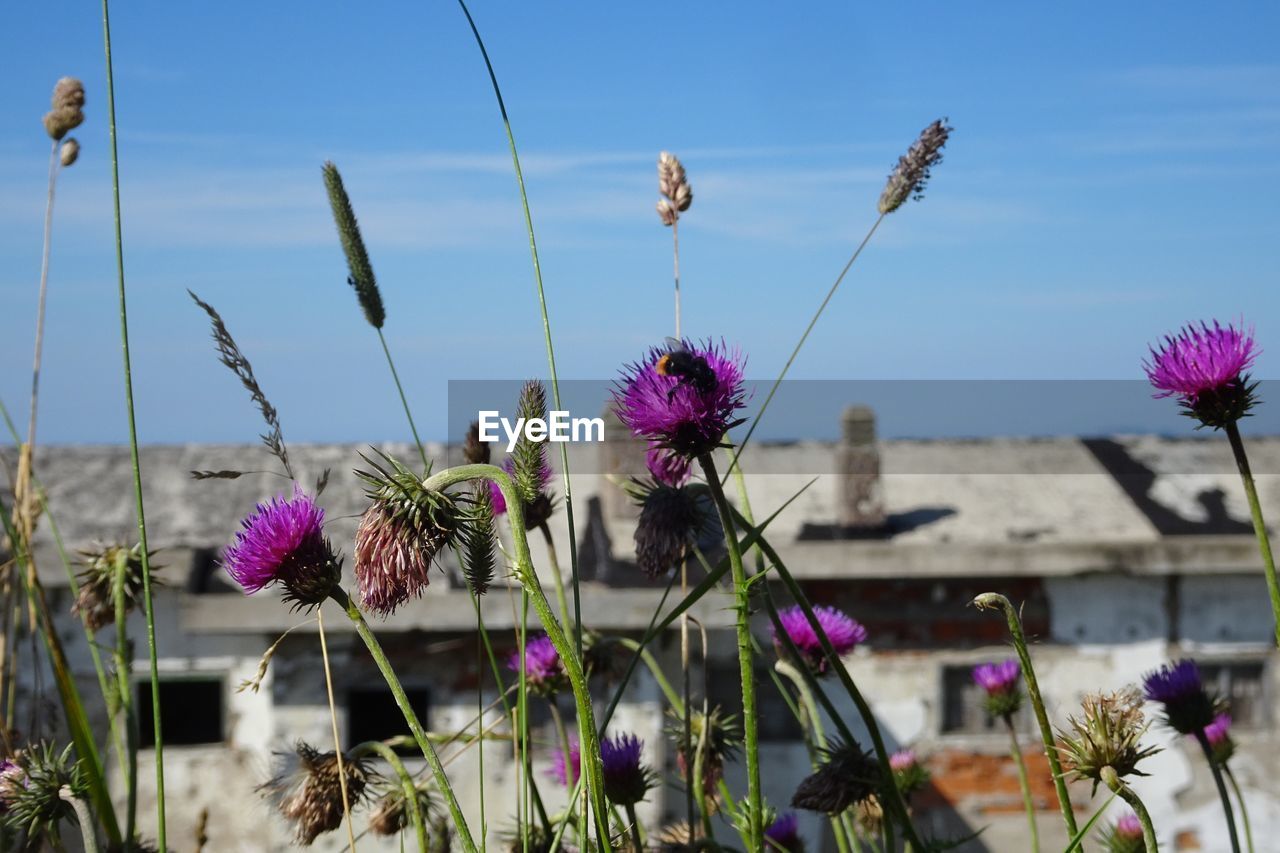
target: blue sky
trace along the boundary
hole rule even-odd
[[[925,199],[889,217],[795,364],[797,379],[1135,379],[1146,342],[1192,318],[1244,316],[1259,327],[1264,377],[1280,351],[1280,201],[1280,55],[1278,9],[1268,3],[914,4],[906,18],[901,4],[597,4],[477,2],[473,10],[498,70],[523,155],[562,376],[602,380],[671,331],[670,232],[657,222],[654,158],[665,147],[685,160],[696,198],[681,227],[686,331],[740,343],[757,378],[775,375],[823,294],[868,225],[887,170],[925,124],[945,114],[957,129]],[[187,287],[218,307],[256,369],[292,441],[404,439],[407,435],[376,339],[350,293],[319,176],[325,158],[339,163],[363,226],[388,310],[386,331],[425,433],[442,437],[447,380],[545,375],[545,356],[521,214],[497,111],[481,60],[456,4],[408,3],[118,3],[113,19],[127,267],[140,435],[145,442],[253,441],[260,426],[241,389],[213,357],[203,316],[186,298]],[[48,147],[39,122],[58,76],[80,75],[89,92],[80,163],[62,175],[57,200],[40,436],[50,442],[115,442],[123,439],[100,16],[94,4],[19,4],[4,10],[0,31],[5,83],[0,120],[0,399],[25,419]]]

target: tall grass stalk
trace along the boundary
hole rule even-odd
[[[128,566],[128,552],[123,549],[117,551],[115,571],[112,580],[112,593],[116,633],[115,664],[117,678],[119,710],[125,735],[126,753],[120,756],[124,770],[126,785],[126,839],[133,839],[135,835],[137,806],[137,782],[138,766],[137,757],[138,739],[136,711],[133,700],[131,678],[131,655],[127,627],[127,609],[126,586]]]
[[[147,635],[151,685],[156,779],[157,826],[157,847],[166,850],[166,829],[162,724],[151,572],[134,406],[128,331],[127,305],[124,264],[116,118],[108,0],[103,0],[102,8],[112,174],[113,212],[125,398],[142,572],[143,601]]]
[[[1005,716],[1005,722],[1009,733],[1011,754],[1018,771],[1020,787],[1030,835],[1030,844],[1032,853],[1039,853],[1040,849],[1034,802],[1031,791],[1026,763],[1019,743],[1015,726],[1011,717]]]
[[[514,134],[495,71],[477,26],[464,0],[457,0],[466,18],[486,66],[502,120],[511,155],[527,233],[548,361],[554,408],[563,411],[553,341],[533,222]],[[578,554],[567,443],[561,443],[561,464],[564,486],[565,508],[569,541],[574,604],[575,646],[580,658],[583,647]]]
[[[344,763],[344,754],[338,725],[331,670],[322,610],[316,608],[317,627],[319,636],[332,731],[335,747],[335,754],[343,807],[344,820],[347,830],[350,853],[355,853],[355,839],[351,819],[350,801]]]
[[[1239,804],[1248,853],[1254,853],[1254,843],[1245,799],[1232,771],[1229,765],[1224,763],[1222,767],[1222,772],[1229,783]]]
[[[377,328],[377,333],[399,396],[418,451],[425,470],[431,466],[425,451],[425,447],[419,436],[408,402],[384,334],[381,328]]]

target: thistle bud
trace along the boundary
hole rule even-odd
[[[0,765],[0,799],[6,823],[12,828],[23,830],[32,838],[42,834],[56,832],[58,824],[64,820],[75,820],[73,806],[62,794],[66,788],[73,798],[84,798],[88,783],[79,762],[74,759],[71,744],[59,753],[51,744],[41,743],[19,751],[12,760]]]
[[[78,158],[80,150],[80,145],[76,139],[69,137],[61,144],[59,154],[60,162],[63,167],[68,167],[74,164]]]
[[[79,575],[79,591],[71,611],[81,616],[89,630],[94,632],[115,622],[114,586],[117,575],[123,571],[123,588],[126,612],[133,612],[142,600],[143,584],[143,569],[140,546],[129,548],[117,544],[79,552],[84,557],[86,569]],[[162,567],[150,565],[153,573]]]
[[[877,207],[882,215],[894,212],[909,199],[921,200],[932,169],[942,161],[942,149],[946,143],[952,128],[946,125],[946,118],[936,121],[924,129],[905,155],[901,157],[889,177]]]
[[[633,805],[643,800],[648,790],[656,786],[657,779],[653,771],[642,762],[643,741],[633,734],[624,734],[602,740],[600,744],[604,789],[609,800],[616,805],[625,806]]]

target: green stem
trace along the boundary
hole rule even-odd
[[[63,786],[59,791],[59,797],[70,804],[76,815],[82,836],[82,841],[85,853],[97,853],[98,849],[95,827],[92,815],[87,803],[73,794],[69,786]]]
[[[677,713],[683,716],[685,708],[685,704],[666,677],[657,661],[649,651],[636,640],[626,637],[618,637],[617,642],[637,654],[646,665],[668,702]]]
[[[555,700],[554,695],[546,697],[559,742],[565,769],[565,783],[567,792],[572,793],[577,783],[572,770],[571,745],[567,731]]]
[[[1018,741],[1016,730],[1011,717],[1005,717],[1004,720],[1009,731],[1011,752],[1017,767],[1024,806],[1027,816],[1031,842],[1032,853],[1039,853],[1039,838],[1034,803],[1030,787],[1028,773],[1024,757]]]
[[[1213,749],[1202,729],[1195,732],[1195,737],[1200,746],[1212,773],[1219,795],[1227,825],[1231,847],[1233,853],[1240,853],[1240,848],[1233,810],[1230,799],[1219,763],[1214,758]]]
[[[1150,816],[1138,795],[1125,783],[1118,776],[1112,767],[1106,766],[1101,769],[1100,778],[1111,790],[1124,799],[1134,812],[1143,828],[1144,845],[1146,853],[1158,853],[1158,843]],[[1075,836],[1074,830],[1070,835]]]
[[[573,691],[579,724],[580,746],[587,772],[584,773],[599,832],[598,842],[605,853],[610,852],[608,805],[604,792],[599,740],[591,698],[579,656],[553,612],[534,570],[525,529],[522,503],[511,479],[502,469],[492,465],[474,464],[458,466],[427,478],[422,484],[424,488],[439,491],[458,483],[479,479],[489,480],[497,484],[507,503],[508,519],[513,541],[514,573],[528,595],[547,635],[560,656]]]
[[[1253,526],[1263,560],[1266,580],[1275,622],[1275,633],[1277,644],[1280,645],[1280,583],[1277,579],[1277,574],[1274,560],[1257,490],[1245,449],[1236,422],[1231,422],[1224,427],[1238,467],[1250,508]]]
[[[430,463],[425,452],[425,448],[420,438],[403,388],[400,379],[382,329],[378,327],[376,330],[407,419],[425,470],[429,469]]]
[[[463,848],[468,853],[475,853],[476,848],[464,815],[438,756],[409,701],[397,676],[360,610],[342,589],[335,587],[330,596],[345,612],[368,649],[386,682],[433,774],[437,785],[445,799]]]
[[[388,762],[401,784],[402,791],[406,799],[406,809],[415,829],[420,851],[425,853],[429,850],[426,831],[426,825],[421,811],[418,794],[413,778],[393,749],[382,741],[369,741],[357,745],[350,750],[349,758],[355,760],[369,753],[375,753]]]
[[[974,599],[974,605],[980,609],[1003,608],[1015,649],[1018,654],[1029,697],[1041,732],[1045,752],[1050,768],[1061,810],[1069,838],[1077,834],[1077,825],[1061,765],[1054,734],[1044,704],[1017,611],[1006,597],[997,593],[984,593]]]
[[[1240,806],[1242,821],[1246,839],[1246,843],[1249,853],[1254,853],[1254,844],[1245,799],[1232,771],[1228,764],[1222,764],[1222,770],[1231,787]]]
[[[553,578],[553,582],[557,603],[562,619],[567,625],[574,616],[569,609],[564,585],[554,541],[549,526],[544,522],[538,526],[543,535],[547,550],[548,568]]]
[[[166,833],[162,727],[155,624],[152,593],[152,581],[144,506],[131,373],[123,247],[117,136],[108,0],[103,0],[102,7],[111,155],[116,264],[118,276],[118,291],[125,398],[142,571],[144,613],[146,622],[152,696],[155,765],[156,769],[157,847],[166,849]]]
[[[487,69],[500,113],[512,158],[528,238],[548,360],[554,408],[563,411],[554,348],[534,228],[515,138],[495,71],[477,27],[464,0],[458,0],[478,46]],[[574,602],[575,646],[580,657],[583,649],[578,554],[567,443],[561,443],[561,461],[565,500],[565,509],[569,541]]]
[[[124,767],[127,794],[126,829],[125,838],[130,841],[135,837],[137,802],[137,722],[132,698],[131,679],[131,665],[127,627],[126,575],[128,564],[128,554],[122,550],[118,553],[112,585],[116,637],[115,660],[121,718],[125,732],[126,754],[121,756]]]
[[[634,804],[628,802],[624,807],[629,825],[629,829],[634,849],[634,853],[643,853],[645,849]]]
[[[747,765],[748,785],[748,810],[747,842],[750,849],[760,849],[763,843],[763,811],[759,761],[758,728],[750,623],[750,594],[731,510],[717,474],[714,461],[710,453],[703,453],[699,459],[719,514],[729,558],[736,601],[736,627],[743,710],[744,747]]]

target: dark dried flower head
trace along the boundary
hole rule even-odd
[[[118,544],[80,552],[84,559],[85,569],[78,577],[80,588],[72,610],[80,616],[91,631],[96,631],[115,622],[114,586],[117,575],[123,572],[123,590],[126,612],[133,612],[142,601],[143,581],[143,568],[140,546],[128,548]],[[151,564],[152,584],[160,583],[153,575],[162,567]],[[153,551],[148,556],[155,556]]]
[[[663,198],[658,204],[658,213],[664,225],[671,226],[678,220],[679,214],[688,210],[692,203],[693,195],[684,167],[678,158],[669,152],[664,151],[659,154],[658,165],[659,191]]]
[[[62,144],[59,149],[59,158],[60,162],[63,167],[68,167],[74,164],[78,158],[80,150],[80,145],[76,139],[68,137]]]
[[[1246,372],[1253,364],[1260,351],[1255,345],[1253,330],[1228,325],[1224,328],[1215,320],[1211,329],[1207,323],[1185,326],[1177,336],[1166,336],[1160,350],[1150,348],[1150,360],[1142,363],[1150,383],[1157,389],[1156,398],[1177,396],[1184,414],[1199,421],[1202,426],[1221,428],[1246,416],[1255,402],[1256,382],[1252,382]]]
[[[710,521],[706,507],[694,492],[685,487],[673,488],[659,484],[644,495],[640,515],[634,535],[637,565],[649,578],[658,578],[679,565],[686,557],[689,549]]]
[[[797,815],[791,811],[779,816],[765,828],[765,850],[778,851],[785,853],[804,853],[805,847],[803,838],[799,835],[799,825]]]
[[[464,441],[463,450],[464,459],[470,464],[489,464],[491,456],[490,444],[480,440],[479,431],[479,421],[471,423]]]
[[[369,828],[376,835],[386,837],[395,836],[409,826],[410,816],[408,806],[409,802],[401,786],[396,785],[389,788],[379,799],[369,817]],[[424,821],[428,821],[435,810],[435,802],[430,792],[422,787],[415,787],[419,810],[423,816]]]
[[[1111,767],[1118,776],[1145,775],[1135,768],[1140,760],[1158,751],[1156,747],[1142,748],[1140,742],[1148,727],[1141,708],[1142,698],[1135,689],[1129,688],[1115,693],[1087,695],[1083,700],[1081,717],[1068,717],[1068,728],[1059,732],[1062,745],[1059,749],[1075,780],[1092,779],[1095,791],[1104,767]]]
[[[568,677],[559,654],[548,636],[544,634],[528,640],[525,645],[523,664],[525,682],[529,689],[541,696],[549,696],[566,689],[569,685]],[[518,647],[508,657],[507,668],[518,675],[521,671],[521,657]]]
[[[421,595],[429,583],[429,569],[435,557],[454,542],[466,519],[453,496],[424,487],[420,478],[394,459],[383,454],[384,467],[366,457],[374,472],[355,472],[368,484],[367,493],[372,502],[361,518],[355,538],[355,573],[361,601],[366,607],[384,616],[391,614],[402,604]]]
[[[71,77],[63,77],[56,83],[51,100],[52,110],[44,116],[44,126],[49,136],[55,140],[61,140],[68,132],[81,124],[84,119],[82,108],[85,102],[85,94],[83,84],[78,79]]]
[[[323,167],[323,177],[342,248],[348,262],[349,274],[348,282],[355,291],[360,305],[368,322],[377,329],[381,329],[385,321],[385,311],[379,289],[357,221],[339,171],[334,163],[326,162]]]
[[[605,738],[600,743],[604,788],[606,795],[610,801],[619,806],[633,805],[644,799],[649,789],[656,787],[657,779],[653,771],[642,762],[643,742],[634,734],[621,734],[611,738]]]
[[[1010,720],[1022,707],[1024,697],[1021,687],[1021,666],[1017,659],[1008,659],[1000,662],[986,663],[975,666],[972,672],[973,681],[986,692],[985,709],[992,718]]]
[[[828,661],[822,644],[803,609],[799,605],[784,609],[779,614],[779,621],[787,637],[800,656],[800,664],[806,667],[816,676],[826,675],[829,671]],[[837,655],[842,657],[867,640],[867,632],[864,626],[837,608],[819,605],[813,608],[814,614]],[[774,642],[780,656],[790,657],[789,650],[774,628]]]
[[[878,206],[881,214],[893,213],[909,199],[921,200],[932,169],[942,161],[942,149],[946,143],[952,128],[946,125],[946,118],[936,121],[924,129],[905,155],[901,157],[889,177]]]
[[[1144,678],[1145,698],[1162,704],[1166,723],[1178,733],[1195,735],[1213,723],[1217,709],[1217,701],[1204,687],[1197,664],[1189,659],[1183,659],[1148,673]]]
[[[801,782],[792,799],[791,806],[828,814],[838,814],[875,793],[884,777],[882,770],[871,754],[865,751],[855,742],[837,743],[825,752],[824,759],[817,770]]]
[[[242,530],[236,534],[236,542],[225,550],[222,563],[230,576],[250,595],[273,583],[280,583],[285,588],[285,598],[300,607],[314,607],[324,601],[341,578],[341,564],[323,533],[324,511],[296,483],[294,494],[289,500],[279,496],[257,506],[254,512],[242,521]]]
[[[277,753],[284,763],[281,773],[258,788],[288,822],[294,825],[297,843],[308,847],[321,834],[338,828],[342,823],[344,812],[342,784],[339,774],[337,753],[331,751],[323,753],[299,740],[291,753]],[[346,780],[347,796],[353,810],[360,802],[373,775],[369,769],[367,759],[344,758],[342,762]]]
[[[63,787],[69,788],[72,796],[83,799],[87,789],[87,782],[79,762],[73,758],[73,747],[69,745],[59,753],[51,743],[40,743],[21,750],[0,769],[0,802],[3,806],[3,820],[12,829],[25,832],[31,837],[54,832],[62,819],[75,820],[73,807],[62,795]]]

